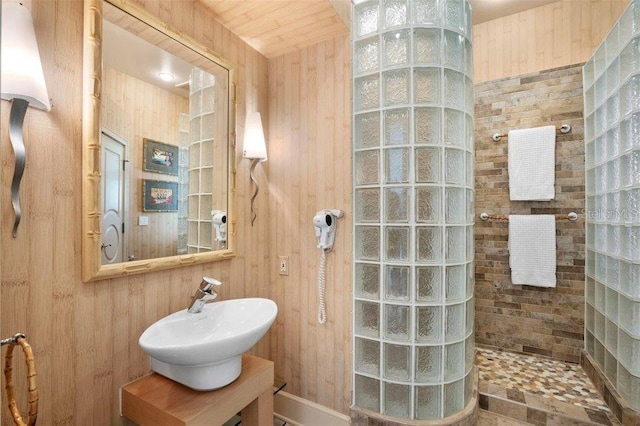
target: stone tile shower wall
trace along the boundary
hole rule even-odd
[[[409,419],[432,419],[446,417],[461,411],[471,398],[474,352],[473,319],[473,100],[471,32],[472,24],[469,4],[463,0],[370,0],[355,2],[353,18],[354,235],[354,406],[395,417]]]
[[[476,215],[475,238],[476,288],[476,342],[480,345],[522,353],[539,354],[578,363],[583,346],[584,286],[584,164],[582,79],[581,64],[477,84],[475,88],[475,135]],[[508,223],[496,221],[483,222],[477,216],[482,212],[499,215],[520,214],[565,214],[573,211],[581,215],[578,222],[558,221],[556,225],[557,261],[557,288],[543,288],[511,284],[508,251]],[[512,129],[567,124],[572,126],[572,132],[565,135],[558,133],[556,140],[556,170],[555,199],[548,202],[510,201],[508,185],[507,137],[495,143],[491,137],[494,133],[505,133]]]
[[[585,141],[587,184],[587,219],[586,296],[587,301],[585,314],[586,332],[586,349],[610,381],[633,409],[640,410],[640,1],[634,0],[594,55],[584,66]]]

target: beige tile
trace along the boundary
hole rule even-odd
[[[594,424],[590,422],[586,422],[579,420],[575,420],[561,415],[555,414],[547,414],[547,426],[584,426]]]
[[[487,389],[487,393],[490,395],[499,397],[503,398],[507,398],[507,393],[505,387],[503,386],[491,383],[488,383],[486,387]]]
[[[546,426],[547,422],[547,412],[533,408],[527,406],[527,422],[534,425],[539,426]]]
[[[498,414],[489,412],[484,410],[479,410],[478,422],[478,426],[523,426],[530,424],[516,420],[502,416]]]
[[[554,406],[555,406],[558,413],[566,415],[573,418],[586,421],[591,421],[587,413],[583,407],[578,406],[571,404],[563,403],[559,401],[553,401]]]
[[[555,406],[550,399],[542,396],[525,393],[525,397],[526,405],[534,408],[541,409],[547,411],[553,412],[557,411]]]
[[[526,421],[527,417],[527,410],[526,406],[495,398],[489,398],[488,411],[497,413],[512,418],[522,421]]]

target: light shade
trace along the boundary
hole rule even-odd
[[[49,111],[51,107],[46,87],[31,15],[27,8],[16,2],[2,1],[1,64],[1,77],[0,86],[2,99],[9,100],[16,98],[28,101],[31,106]]]
[[[248,115],[246,122],[244,135],[243,148],[243,157],[251,159],[259,159],[262,161],[267,161],[267,155],[266,146],[260,112],[255,112]]]

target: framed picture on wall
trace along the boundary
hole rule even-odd
[[[144,138],[143,143],[144,154],[143,159],[143,169],[146,171],[174,175],[178,175],[178,165],[179,147],[150,139]]]
[[[149,180],[143,179],[143,211],[168,212],[178,212],[178,182],[172,182]]]

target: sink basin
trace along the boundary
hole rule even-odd
[[[272,300],[260,298],[244,298],[206,304],[201,313],[188,313],[186,309],[167,316],[158,321],[145,330],[138,342],[150,358],[152,370],[164,376],[197,390],[213,390],[224,386],[232,382],[240,375],[242,354],[248,350],[262,338],[276,318],[277,306]]]

